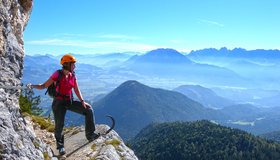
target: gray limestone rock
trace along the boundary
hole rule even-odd
[[[18,102],[19,94],[20,93],[18,89],[3,89],[1,86],[20,86],[20,81],[22,77],[23,61],[24,52],[23,45],[23,31],[29,19],[32,7],[32,0],[0,0],[0,76],[0,126],[0,159],[8,160],[19,159],[37,160],[40,159],[44,159],[44,154],[51,154],[49,152],[50,148],[39,139],[35,137],[35,134],[29,129],[27,127],[21,115]]]
[[[97,139],[89,143],[86,142],[88,142],[85,137],[85,133],[83,125],[82,127],[78,127],[74,128],[70,131],[65,134],[65,146],[66,154],[68,155],[67,159],[70,160],[86,159],[107,160],[138,160],[138,159],[132,150],[125,145],[124,142],[120,136],[113,130],[109,133],[107,135],[103,135],[101,136]],[[105,125],[96,125],[96,133],[104,134],[109,128],[109,126]],[[52,147],[54,151],[54,154],[57,155],[58,154],[55,148],[57,147],[53,143]]]
[[[30,121],[24,119],[21,114],[18,100],[20,93],[20,82],[22,77],[23,67],[24,48],[23,33],[25,26],[26,26],[30,16],[32,8],[33,0],[0,0],[0,116],[0,160],[33,160],[56,159],[54,156],[50,146],[43,142],[43,138],[35,134],[34,127]],[[77,152],[71,157],[68,159],[89,159],[89,157],[94,157],[97,159],[112,159],[116,160],[120,159],[137,160],[137,158],[132,150],[127,147],[115,131],[111,131],[108,135],[101,137],[82,150]],[[67,149],[71,148],[72,143],[80,143],[86,140],[80,136],[74,136],[74,134],[67,137],[69,138],[66,144],[70,143]],[[109,128],[107,126],[97,126],[97,131],[102,132]],[[47,133],[48,135],[52,133]]]

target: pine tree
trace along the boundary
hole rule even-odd
[[[40,104],[41,100],[40,101],[40,96],[34,96],[34,91],[26,88],[24,88],[21,93],[19,99],[19,104],[22,112],[25,112],[34,115],[39,115],[43,112],[41,108],[37,106]]]

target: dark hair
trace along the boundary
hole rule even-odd
[[[62,68],[71,72],[71,62],[65,62],[62,66]]]

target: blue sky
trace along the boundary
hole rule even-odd
[[[245,48],[249,50],[256,49],[280,49],[280,0],[78,0],[35,0],[32,13],[28,24],[24,32],[25,48],[25,52],[30,55],[37,54],[49,54],[58,55],[66,53],[87,54],[121,52],[133,51],[143,53],[150,50],[158,48],[171,48],[181,51],[188,52],[195,50],[206,48],[217,48],[226,47],[230,49],[237,47]]]

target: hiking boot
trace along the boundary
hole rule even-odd
[[[59,153],[59,155],[64,155],[66,153],[64,147],[58,149]]]
[[[98,138],[99,138],[100,134],[93,133],[90,137],[86,138],[89,140],[87,141],[92,141]]]

